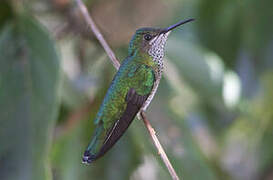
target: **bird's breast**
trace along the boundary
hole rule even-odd
[[[146,101],[144,103],[141,109],[141,110],[146,111],[147,108],[151,102],[158,88],[158,86],[160,82],[162,74],[162,72],[160,69],[159,71],[155,73],[156,79],[153,86],[152,90]]]

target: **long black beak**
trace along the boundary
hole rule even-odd
[[[161,31],[161,33],[166,33],[172,30],[181,25],[189,22],[194,21],[195,20],[192,18],[187,20],[181,21],[179,22],[166,28]]]

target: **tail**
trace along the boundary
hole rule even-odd
[[[96,129],[92,139],[90,143],[85,151],[82,159],[82,163],[87,164],[89,164],[97,159],[97,154],[96,156],[95,150],[96,150],[98,145],[100,144],[99,140],[99,136],[100,136],[103,130],[103,125],[98,125],[98,127]]]

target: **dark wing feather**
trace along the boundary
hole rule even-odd
[[[142,96],[137,94],[135,90],[132,87],[128,92],[126,98],[127,105],[125,110],[122,116],[121,117],[113,126],[109,131],[102,147],[99,152],[95,157],[96,159],[100,157],[106,153],[119,139],[124,133],[131,123],[147,98],[148,96],[149,95]]]

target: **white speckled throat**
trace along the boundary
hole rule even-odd
[[[151,48],[148,50],[148,54],[153,57],[153,61],[155,61],[156,62],[158,66],[158,70],[154,73],[156,73],[156,80],[154,83],[154,85],[151,93],[143,105],[141,109],[145,111],[146,109],[149,105],[154,96],[155,93],[157,89],[162,75],[163,67],[164,67],[163,64],[164,48],[167,40],[168,34],[169,36],[170,30],[169,32],[163,33],[156,37],[150,41]],[[139,114],[138,115],[139,117]]]
[[[153,57],[153,59],[158,65],[160,70],[164,69],[163,68],[163,64],[164,50],[167,39],[170,32],[171,31],[164,33],[163,33],[155,37],[148,43],[152,46],[151,47],[148,51],[148,54]]]
[[[158,87],[162,74],[163,66],[163,62],[164,50],[165,46],[168,36],[172,30],[181,25],[192,21],[195,19],[189,19],[185,21],[181,21],[175,24],[170,26],[165,29],[163,29],[162,33],[155,37],[149,42],[150,48],[148,51],[148,53],[158,65],[158,71],[154,73],[156,73],[156,80],[155,80],[153,88],[150,94],[145,102],[142,107],[141,110],[145,111],[149,105],[153,98]],[[140,116],[139,114],[138,112],[138,116]]]

